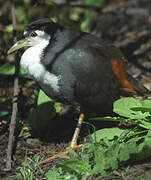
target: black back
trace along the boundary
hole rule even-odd
[[[63,103],[75,105],[79,105],[86,111],[101,113],[105,114],[107,112],[112,110],[112,105],[115,100],[119,97],[119,84],[112,70],[111,60],[108,52],[111,47],[104,42],[103,40],[89,34],[75,31],[65,28],[60,25],[55,23],[48,19],[41,19],[32,23],[27,27],[27,31],[34,30],[43,30],[51,35],[50,43],[44,50],[41,58],[41,62],[45,67],[47,71],[60,77],[59,81],[60,91],[56,92],[51,89],[49,93],[47,93],[50,97],[55,99]],[[43,88],[44,92],[46,90]]]

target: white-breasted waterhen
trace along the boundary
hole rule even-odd
[[[80,106],[81,112],[79,119],[78,124],[71,142],[71,148],[76,149],[82,145],[77,146],[77,140],[84,117],[84,113],[91,112],[103,115],[112,110],[112,105],[115,100],[119,98],[121,90],[127,93],[137,94],[137,92],[147,93],[148,91],[142,86],[137,84],[133,78],[127,75],[124,65],[124,58],[120,50],[106,43],[101,39],[90,34],[76,31],[66,28],[59,24],[52,22],[49,18],[40,19],[29,24],[24,32],[24,39],[17,42],[15,44],[7,53],[11,53],[23,47],[28,46],[27,48],[21,57],[21,65],[27,74],[35,79],[46,94],[57,101],[74,106]],[[60,154],[65,154],[68,152],[64,152]],[[51,160],[57,156],[53,156]]]

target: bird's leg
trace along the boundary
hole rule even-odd
[[[81,113],[78,120],[77,126],[74,132],[74,134],[72,140],[70,144],[70,147],[74,150],[76,150],[82,147],[82,144],[78,145],[77,146],[77,142],[80,131],[84,118],[84,114],[82,113]],[[49,157],[46,159],[40,162],[39,165],[42,164],[46,163],[52,160],[53,159],[57,158],[59,154],[60,155],[66,155],[70,153],[67,151],[63,151],[65,152],[61,152],[54,155],[50,157]]]
[[[77,142],[81,127],[84,120],[84,115],[82,112],[79,117],[79,118],[76,129],[75,129],[73,137],[71,142],[70,147],[74,149],[77,147],[79,147],[79,145],[77,145]]]

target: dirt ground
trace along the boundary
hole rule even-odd
[[[103,38],[117,47],[120,48],[124,55],[128,61],[128,72],[136,78],[149,89],[151,90],[151,0],[117,0],[115,1],[108,1],[107,5],[98,13],[94,13],[93,25],[93,34]],[[10,172],[4,171],[5,167],[6,151],[8,139],[8,130],[9,124],[6,118],[0,119],[0,179],[6,180],[15,179],[16,169],[26,157],[33,157],[34,154],[38,153],[43,155],[43,152],[51,151],[51,154],[61,151],[67,147],[70,141],[76,125],[76,119],[78,116],[78,112],[70,112],[51,122],[51,125],[45,135],[41,132],[37,133],[32,133],[27,123],[25,120],[23,126],[29,128],[24,133],[29,132],[33,134],[28,139],[24,138],[24,134],[16,138],[13,157],[13,168]],[[29,108],[34,105],[34,96],[33,89],[36,85],[33,83],[32,87],[28,87],[28,83],[25,81],[20,82],[25,85],[20,92],[19,103],[19,114],[22,118],[27,116]],[[124,180],[130,180],[143,179],[147,180],[151,179],[151,159],[131,166],[131,172],[124,176]],[[2,81],[0,83],[0,98],[4,99],[3,107],[11,108],[11,98],[13,84],[12,79],[2,76],[1,77]],[[89,141],[89,133],[87,125],[83,125],[79,143],[83,142],[85,138]],[[43,168],[46,171],[61,160],[58,159],[44,165]],[[98,123],[95,124],[98,129],[103,127],[110,126],[110,124]],[[33,94],[33,100],[29,99],[29,95]],[[7,82],[5,88],[3,81]],[[17,135],[20,132],[16,132]]]

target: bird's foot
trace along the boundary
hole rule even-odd
[[[61,152],[54,155],[50,157],[49,157],[46,159],[40,162],[39,165],[44,164],[51,161],[52,160],[58,158],[58,155],[66,155],[70,153],[69,151],[63,151],[65,152]],[[84,145],[82,144],[78,145],[73,146],[75,147],[69,146],[74,150],[76,150],[82,147]]]
[[[71,149],[76,150],[82,147],[83,145],[84,144],[78,145],[77,146],[77,142],[80,131],[82,124],[82,123],[84,119],[84,115],[85,114],[81,113],[79,118],[78,123],[73,136],[72,140],[70,144]],[[65,152],[61,152],[56,154],[55,155],[48,158],[40,162],[39,165],[46,163],[54,159],[58,158],[58,155],[66,155],[70,153],[67,151],[63,151]]]

